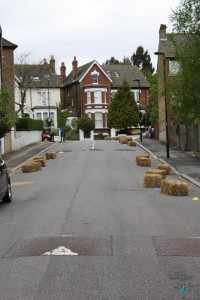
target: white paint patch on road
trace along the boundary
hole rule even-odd
[[[64,247],[65,246],[61,246],[57,248],[52,250],[49,252],[44,253],[43,255],[78,255],[78,253],[73,252],[69,249]]]
[[[61,151],[57,153],[62,154],[65,152]]]
[[[92,146],[92,150],[94,150],[95,145],[95,141],[94,141]]]

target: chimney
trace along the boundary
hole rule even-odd
[[[46,65],[48,64],[47,61],[46,57],[44,60],[43,58],[43,64]]]
[[[76,60],[76,56],[74,56],[74,60],[72,62],[73,73],[73,77],[74,79],[77,75],[77,69],[78,61]]]
[[[55,60],[53,54],[50,59],[50,66],[52,73],[56,73],[55,70]]]
[[[61,73],[61,84],[63,84],[65,82],[66,78],[66,68],[64,62],[62,62],[61,65],[60,69]]]
[[[167,38],[166,35],[166,30],[167,26],[163,24],[160,25],[159,35],[159,39],[162,40]]]

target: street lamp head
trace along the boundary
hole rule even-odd
[[[160,55],[164,56],[165,55],[164,51],[160,50],[156,52],[153,53],[156,55]]]

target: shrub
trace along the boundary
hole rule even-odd
[[[37,120],[29,118],[18,118],[16,124],[16,130],[19,131],[26,131],[41,130],[42,132],[43,128],[43,121],[41,120]]]

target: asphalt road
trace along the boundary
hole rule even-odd
[[[94,300],[181,299],[200,299],[200,258],[200,201],[193,201],[194,197],[200,197],[199,188],[189,183],[189,196],[183,197],[168,196],[157,190],[143,187],[144,172],[149,168],[136,166],[134,157],[145,152],[141,148],[122,145],[114,141],[101,141],[91,142],[69,142],[55,145],[50,149],[57,152],[57,158],[46,162],[46,166],[39,172],[25,174],[18,170],[11,175],[13,194],[13,203],[0,205],[0,300],[67,300]],[[168,178],[178,178],[175,174],[171,173]],[[152,167],[156,166],[156,162],[152,157]]]

